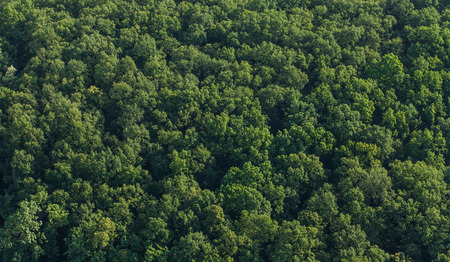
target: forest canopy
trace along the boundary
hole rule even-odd
[[[142,0],[0,0],[0,256],[2,261],[375,261],[450,261],[450,154],[447,144],[450,140],[450,1],[444,0]]]

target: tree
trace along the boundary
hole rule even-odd
[[[209,241],[201,232],[194,232],[196,233],[191,233],[181,238],[175,246],[170,254],[169,259],[173,260],[173,259],[181,261],[216,261],[219,259],[219,255],[216,249]]]
[[[404,78],[403,65],[397,56],[392,54],[388,54],[382,57],[381,61],[375,63],[370,66],[368,70],[368,75],[372,78],[378,80],[387,88],[391,87],[396,88],[399,92],[398,88],[401,87]]]
[[[109,217],[105,217],[101,212],[96,212],[88,215],[85,220],[80,221],[80,223],[77,227],[73,227],[67,239],[66,240],[68,249],[65,254],[66,254],[68,258],[74,261],[83,261],[90,258],[100,260],[104,260],[108,250],[112,244],[114,239],[116,236],[116,225]]]
[[[330,252],[333,256],[333,261],[337,261],[351,259],[367,260],[386,261],[388,260],[388,255],[376,246],[371,246],[369,241],[366,240],[366,234],[361,229],[359,225],[351,225],[350,216],[341,214],[332,223],[330,227],[331,232],[330,241],[330,245],[334,251]]]
[[[36,260],[44,254],[44,251],[41,245],[45,242],[45,236],[41,230],[42,222],[39,217],[39,214],[42,210],[36,202],[32,201],[21,201],[19,207],[15,213],[11,215],[6,219],[5,224],[0,231],[0,250],[2,250],[2,259],[6,261],[21,261]]]
[[[229,184],[223,185],[220,189],[220,193],[223,194],[223,204],[225,209],[224,211],[234,219],[235,219],[241,215],[243,211],[255,211],[262,214],[271,212],[271,206],[269,201],[267,201],[259,191],[253,188],[252,188],[238,184]]]
[[[270,250],[270,255],[269,257],[270,261],[320,261],[315,259],[315,253],[317,253],[317,249],[321,246],[321,242],[317,237],[318,232],[316,228],[302,226],[298,221],[295,220],[291,221],[284,221],[280,228],[273,245]]]
[[[325,225],[331,222],[339,213],[338,208],[337,201],[336,197],[331,190],[332,190],[332,186],[329,184],[324,184],[320,189],[316,190],[313,194],[305,203],[305,211],[300,211],[302,212],[309,211],[316,212],[321,218]]]

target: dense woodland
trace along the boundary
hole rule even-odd
[[[447,148],[450,138],[450,0],[228,0],[0,0],[0,254],[2,261],[352,261],[450,261],[450,152]]]

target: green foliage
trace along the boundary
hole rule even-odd
[[[321,244],[317,237],[317,229],[303,226],[297,221],[284,221],[280,228],[276,239],[270,253],[270,261],[319,261],[315,259],[315,253],[320,245]]]
[[[237,1],[215,0],[138,0],[134,1],[112,0],[0,0],[0,207],[0,261],[448,261],[450,256],[449,169],[450,153],[447,148],[450,137],[450,13],[448,0],[354,0],[255,0]]]
[[[41,231],[42,221],[39,219],[38,212],[42,211],[36,202],[21,201],[19,207],[15,213],[11,215],[6,219],[5,224],[0,231],[0,239],[2,254],[1,256],[3,261],[23,261],[36,260],[44,254],[45,252],[41,246],[45,240],[45,236]]]
[[[115,232],[116,228],[116,225],[110,218],[102,216],[102,214],[98,212],[94,213],[88,214],[86,218],[76,227],[72,229],[67,239],[66,239],[68,248],[66,254],[69,259],[75,261],[83,261],[92,257],[99,260],[104,260],[105,258],[106,252],[116,236]]]
[[[206,237],[200,232],[191,233],[186,236],[181,238],[179,242],[176,244],[170,257],[169,258],[170,260],[189,261],[218,261],[219,257],[217,250],[211,245]]]

